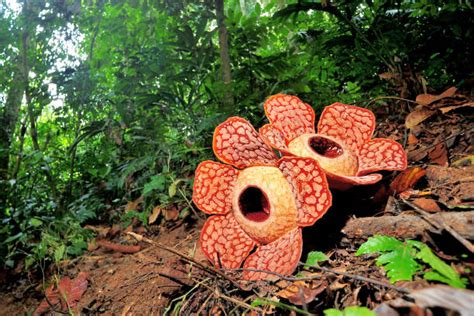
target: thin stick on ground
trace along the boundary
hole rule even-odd
[[[219,270],[209,266],[204,265],[190,257],[174,249],[161,244],[133,232],[126,233],[130,235],[139,241],[143,241],[159,248],[165,250],[174,254],[180,257],[186,261],[195,265],[205,271],[213,275],[216,275],[232,283],[235,287],[241,288],[240,284],[236,281]]]
[[[240,306],[245,308],[254,310],[263,314],[264,312],[263,310],[257,307],[252,306],[244,302],[232,297],[230,297],[224,294],[219,292],[217,288],[215,289],[200,281],[193,279],[194,282],[198,283],[206,288],[212,293],[214,294],[216,298],[221,298]]]
[[[399,287],[385,282],[354,274],[343,272],[336,271],[328,268],[316,266],[311,266],[311,268],[318,269],[325,272],[344,276],[356,280],[360,281],[374,284],[388,288],[393,289],[399,292],[407,294],[411,292],[407,288]],[[274,275],[279,277],[280,279],[288,281],[306,281],[318,279],[321,279],[321,276],[296,277],[292,277],[286,276],[276,272],[266,270],[258,269],[251,269],[242,268],[238,269],[231,269],[231,271],[242,271],[259,272]],[[307,265],[300,262],[299,265]]]
[[[442,228],[452,235],[452,236],[468,249],[472,253],[474,253],[474,245],[465,238],[463,237],[456,231],[450,226],[441,221],[435,219],[429,216],[430,215],[426,211],[412,203],[404,199],[401,199],[405,204],[413,208],[416,212],[420,214],[422,218],[438,229]]]

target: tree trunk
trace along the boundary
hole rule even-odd
[[[215,0],[216,11],[217,23],[219,34],[220,57],[221,61],[221,65],[223,81],[225,89],[224,99],[223,106],[224,112],[228,113],[231,112],[234,106],[234,98],[232,90],[232,86],[231,65],[229,52],[228,39],[228,34],[227,29],[225,25],[224,6],[223,0]]]
[[[4,209],[6,206],[8,194],[8,189],[10,154],[10,149],[18,119],[20,109],[25,90],[25,82],[27,81],[28,71],[28,67],[25,63],[23,57],[26,53],[27,46],[23,45],[27,42],[28,37],[28,33],[25,29],[22,34],[20,50],[12,81],[6,98],[6,102],[2,112],[0,115],[0,209]]]

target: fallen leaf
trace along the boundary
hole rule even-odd
[[[60,311],[68,315],[69,309],[74,308],[86,290],[88,285],[88,274],[84,272],[80,272],[77,277],[73,280],[67,277],[62,278],[56,287],[54,283],[45,291],[45,295],[47,298],[42,301],[35,311],[33,315],[41,315],[51,310],[51,306],[56,311]]]
[[[402,172],[394,179],[390,185],[390,189],[395,193],[398,194],[414,187],[417,182],[426,174],[426,171],[420,167],[411,167]]]
[[[167,209],[163,210],[164,216],[166,221],[175,220],[177,220],[179,216],[179,213],[177,209],[175,208],[170,208],[172,209]]]
[[[467,107],[474,107],[474,102],[467,102],[459,105],[449,106],[443,107],[438,109],[444,114],[457,109]]]
[[[148,218],[148,224],[153,224],[157,219],[161,212],[161,207],[159,206],[155,206],[157,207],[154,207],[151,213]]]
[[[408,144],[410,145],[414,145],[418,143],[419,141],[417,137],[411,133],[408,136]]]
[[[441,166],[447,166],[449,165],[448,160],[448,153],[446,149],[446,147],[444,143],[438,143],[433,149],[429,151],[428,155],[431,161],[432,162]]]
[[[405,124],[406,128],[411,129],[413,128],[425,120],[433,115],[433,114],[437,112],[423,107],[421,109],[417,109],[412,112],[408,114],[405,120]]]
[[[394,73],[389,72],[386,72],[378,74],[379,78],[387,80],[394,79],[400,78],[398,77],[400,76]]]
[[[431,213],[435,213],[441,211],[440,207],[438,205],[435,200],[427,198],[417,198],[412,201],[412,203],[424,210]]]
[[[455,87],[451,87],[439,95],[425,94],[421,94],[416,97],[416,102],[421,105],[428,105],[432,103],[441,99],[453,96],[457,90],[457,88]]]
[[[308,283],[304,281],[296,281],[284,289],[276,293],[277,296],[288,299],[292,304],[299,305],[307,304],[313,301],[317,295],[323,292],[327,287],[327,281],[320,281],[316,283],[312,282]]]
[[[129,201],[126,206],[125,209],[126,212],[134,210],[138,210],[139,205],[143,202],[144,198],[145,197],[141,196],[140,197],[133,201]]]

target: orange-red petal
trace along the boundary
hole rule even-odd
[[[359,154],[359,166],[358,175],[362,175],[381,170],[404,170],[407,166],[407,156],[402,146],[397,142],[390,139],[377,138],[369,141],[362,145]]]
[[[213,149],[216,156],[219,160],[237,167],[242,168],[259,165],[271,165],[275,163],[277,158],[271,147],[267,146],[253,126],[246,120],[240,117],[231,117],[216,127],[213,139]]]
[[[325,174],[315,159],[298,157],[283,157],[278,161],[278,166],[289,183],[295,196],[298,213],[297,218],[297,224],[300,226],[311,226],[328,210],[332,203],[332,197]]]
[[[354,186],[361,185],[368,185],[376,183],[382,179],[382,175],[377,173],[367,175],[359,176],[346,176],[334,174],[326,171],[327,178],[329,185],[332,189],[345,190],[349,189]]]
[[[375,118],[373,113],[367,109],[355,106],[347,105],[340,103],[335,103],[324,108],[318,123],[318,133],[321,134],[330,136],[343,142],[353,150],[357,154],[364,143],[370,140],[373,134],[375,127]]]
[[[289,275],[293,273],[296,268],[302,253],[302,239],[301,228],[296,228],[275,241],[265,245],[258,247],[256,251],[248,257],[244,264],[244,269],[243,278],[247,280],[260,280],[264,279],[269,280],[274,280],[278,278],[276,275],[263,272],[251,271],[252,270],[260,270],[269,271],[285,275]]]
[[[195,176],[193,190],[193,201],[199,209],[208,214],[226,214],[232,210],[232,192],[239,173],[239,171],[230,166],[209,160],[200,163],[195,172]]]
[[[244,232],[236,221],[232,213],[225,215],[218,215],[212,216],[207,220],[202,229],[200,237],[201,248],[206,256],[216,267],[221,268],[232,269],[239,268],[244,260],[255,246],[255,242]]]
[[[285,134],[279,128],[272,124],[267,124],[259,129],[259,133],[262,138],[267,145],[281,152],[282,153],[289,154],[287,144],[285,138]]]
[[[305,103],[295,96],[280,94],[272,96],[266,100],[264,107],[266,115],[270,122],[272,124],[283,132],[286,140],[288,142],[301,135],[307,133],[314,133],[314,128],[315,114],[311,106]]]

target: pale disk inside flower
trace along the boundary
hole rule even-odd
[[[317,160],[323,169],[335,174],[349,176],[355,176],[358,169],[358,158],[348,147],[329,136],[316,134],[304,134],[291,141],[288,145],[288,151],[297,156],[313,158]]]
[[[291,230],[297,227],[297,211],[295,199],[290,186],[280,170],[275,167],[261,166],[247,168],[241,171],[235,185],[232,201],[233,211],[236,219],[240,224],[242,228],[251,238],[260,243],[265,244],[272,242]]]

